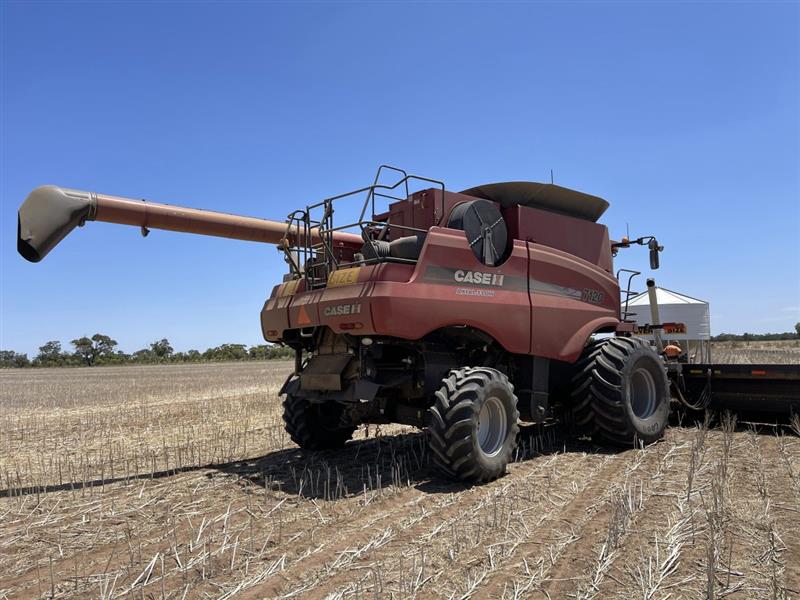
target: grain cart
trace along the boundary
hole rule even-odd
[[[342,447],[362,423],[401,423],[427,428],[433,460],[444,473],[466,480],[487,481],[502,475],[514,451],[520,420],[539,422],[569,413],[580,428],[611,444],[649,443],[662,437],[671,410],[667,364],[652,347],[632,336],[634,324],[621,318],[620,285],[613,272],[612,253],[633,243],[649,245],[652,267],[657,267],[660,246],[653,237],[612,244],[605,226],[596,222],[609,205],[604,199],[551,184],[520,182],[487,184],[458,192],[447,191],[443,183],[383,165],[370,186],[293,211],[284,223],[47,186],[34,189],[19,210],[18,250],[27,260],[38,262],[75,227],[93,220],[137,226],[145,236],[153,228],[276,244],[284,253],[290,272],[274,287],[261,312],[261,327],[265,340],[294,348],[295,370],[282,387],[285,427],[294,442],[308,451]],[[351,223],[334,222],[335,212],[357,215]]]

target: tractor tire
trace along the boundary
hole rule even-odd
[[[487,367],[468,367],[451,371],[449,376],[442,380],[443,385],[435,394],[435,402],[429,411],[429,443],[435,465],[449,477],[476,482],[490,481],[503,475],[517,445],[519,413],[513,387],[503,373]]]
[[[304,450],[341,449],[352,436],[356,426],[340,427],[341,406],[333,402],[322,404],[312,404],[305,398],[287,393],[283,402],[285,429],[294,443]]]
[[[663,361],[647,343],[635,338],[616,337],[589,342],[577,364],[572,381],[571,401],[573,421],[580,432],[591,434],[596,441],[618,446],[631,446],[640,442],[648,444],[661,438],[667,425],[670,408],[669,383]]]

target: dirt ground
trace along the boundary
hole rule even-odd
[[[553,428],[525,427],[519,452],[506,477],[486,485],[468,486],[440,480],[430,468],[423,434],[400,426],[362,429],[343,451],[306,454],[292,446],[282,427],[277,390],[291,367],[283,363],[0,371],[0,598],[48,597],[151,598],[707,598],[800,598],[800,437],[790,428],[756,427],[732,421],[674,424],[663,441],[644,449],[609,451]]]

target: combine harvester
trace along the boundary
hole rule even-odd
[[[800,405],[800,366],[686,364],[665,358],[658,335],[655,348],[635,336],[635,324],[622,317],[620,284],[611,259],[621,249],[635,244],[649,247],[651,268],[658,268],[660,247],[654,236],[611,243],[606,226],[596,223],[609,205],[601,198],[551,184],[523,182],[489,184],[454,193],[439,182],[381,166],[372,185],[292,212],[284,223],[47,186],[35,189],[19,209],[18,250],[25,259],[37,263],[73,229],[91,220],[139,226],[143,234],[160,229],[275,244],[284,251],[290,271],[273,290],[260,313],[263,338],[295,349],[295,369],[281,389],[287,433],[300,447],[311,450],[342,447],[360,423],[401,423],[428,428],[431,454],[439,469],[456,478],[487,481],[503,474],[515,448],[519,421],[540,422],[569,417],[584,431],[609,444],[630,445],[658,440],[668,423],[673,395],[695,409],[711,406],[777,411],[785,415]],[[353,224],[334,224],[334,210],[360,215]],[[659,330],[658,309],[653,302],[652,328]],[[376,202],[388,202],[388,210],[376,213]],[[397,179],[390,185],[381,183],[389,175]]]

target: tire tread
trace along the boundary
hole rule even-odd
[[[303,449],[310,450],[336,449],[344,446],[346,442],[350,440],[355,430],[355,426],[336,429],[327,429],[319,426],[317,421],[310,413],[311,403],[305,398],[286,393],[283,403],[283,418],[285,425],[285,429],[293,442]]]
[[[517,399],[513,392],[513,387],[504,374],[488,367],[465,367],[451,371],[450,375],[442,380],[442,386],[434,395],[434,405],[430,408],[429,441],[434,465],[447,475],[454,478],[480,482],[489,481],[502,475],[505,471],[505,466],[510,460],[516,447],[516,440],[519,430],[518,422],[519,414],[516,407]],[[507,388],[512,397],[513,411],[510,417],[513,424],[508,434],[513,439],[513,443],[507,445],[503,451],[502,469],[486,470],[475,460],[472,451],[472,431],[477,418],[476,405],[480,400],[481,390],[491,383],[500,383]]]
[[[572,421],[581,433],[591,434],[594,439],[620,446],[629,446],[637,442],[637,435],[627,414],[623,394],[624,379],[622,372],[630,357],[636,350],[645,345],[643,341],[631,338],[614,337],[590,342],[577,362],[572,380],[571,405]],[[665,386],[666,402],[670,400]]]

